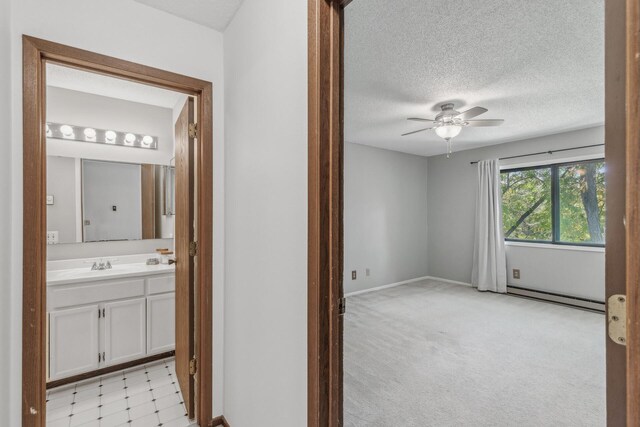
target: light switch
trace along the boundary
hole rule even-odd
[[[47,195],[46,198],[46,205],[54,205],[54,196],[52,195]]]

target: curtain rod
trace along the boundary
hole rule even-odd
[[[576,147],[561,149],[545,151],[521,155],[512,156],[499,158],[498,160],[504,160],[525,157],[534,156],[544,154],[549,154],[551,155],[557,152],[561,152],[574,150],[594,147],[603,146],[606,144],[594,144],[592,145],[588,145]],[[480,161],[473,161],[469,164],[476,164]]]

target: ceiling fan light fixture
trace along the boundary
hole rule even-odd
[[[445,124],[436,128],[435,129],[436,134],[440,137],[444,139],[448,139],[453,138],[459,135],[463,126],[456,125],[449,125]]]

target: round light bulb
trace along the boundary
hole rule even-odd
[[[67,125],[62,125],[60,128],[60,130],[64,137],[69,137],[73,136],[73,129],[71,126]]]
[[[84,130],[84,134],[87,139],[91,139],[91,140],[95,139],[96,135],[96,130],[92,128],[85,128]]]
[[[153,142],[153,137],[152,137],[148,135],[144,136],[142,140],[142,144],[145,146],[150,146]]]
[[[136,139],[136,137],[135,135],[131,133],[127,133],[125,136],[125,142],[130,145],[134,143]]]
[[[113,131],[109,130],[105,132],[105,138],[107,143],[114,143],[116,139],[117,134]]]
[[[462,127],[457,125],[444,125],[436,128],[435,131],[437,135],[444,139],[448,139],[453,138],[460,134]]]

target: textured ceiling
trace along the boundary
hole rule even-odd
[[[240,6],[243,0],[182,0],[178,1],[174,0],[134,0],[140,3],[156,8],[177,16],[194,22],[214,29],[218,31],[224,31]]]
[[[506,119],[501,127],[465,128],[453,141],[456,151],[600,125],[604,123],[604,0],[459,0],[437,1],[413,0],[355,0],[345,9],[345,141],[427,156],[445,153],[445,143],[432,130],[401,138],[402,133],[427,127],[420,123],[406,121],[407,117],[435,117],[442,102],[454,102],[458,112],[474,106],[481,106],[490,110],[477,119]]]
[[[47,64],[47,85],[82,92],[162,107],[171,109],[181,101],[185,99],[185,95],[177,92],[170,91],[155,87],[97,74],[57,65]]]

